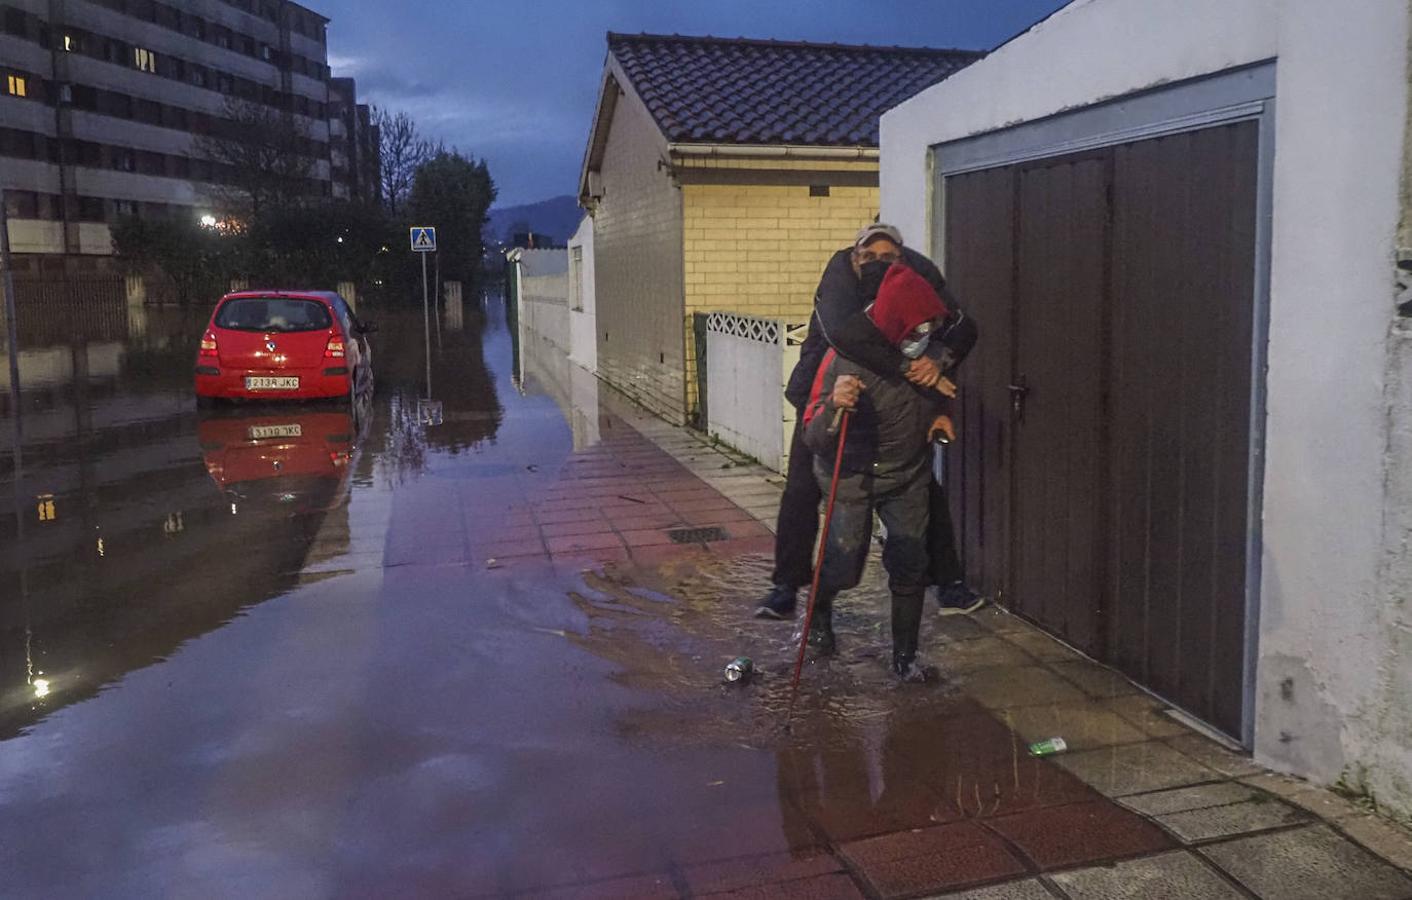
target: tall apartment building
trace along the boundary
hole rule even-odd
[[[232,137],[236,130],[228,117],[228,98],[235,97],[289,114],[300,127],[306,152],[314,159],[308,192],[333,197],[376,196],[362,181],[368,171],[367,154],[376,157],[375,132],[367,124],[367,108],[357,106],[351,81],[335,90],[327,65],[326,18],[290,0],[0,0],[0,182],[9,215],[12,250],[18,254],[110,255],[110,225],[118,216],[198,216],[212,209],[228,170],[201,154],[199,136]]]
[[[349,78],[330,78],[329,85],[330,162],[334,197],[341,199],[372,201],[380,199],[379,144],[377,127],[372,123],[370,106],[357,103],[355,79]]]

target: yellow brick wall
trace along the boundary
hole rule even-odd
[[[833,253],[850,245],[858,229],[873,221],[879,209],[878,188],[831,185],[828,197],[811,197],[809,186],[686,184],[682,186],[685,312],[685,367],[688,411],[697,409],[695,343],[691,324],[693,313],[722,311],[807,322],[822,268]],[[750,162],[751,168],[840,169],[840,164],[766,160]],[[711,167],[721,167],[730,160],[702,160]]]

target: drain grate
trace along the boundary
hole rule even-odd
[[[725,540],[728,536],[721,527],[707,527],[673,529],[666,532],[674,543],[683,544]]]

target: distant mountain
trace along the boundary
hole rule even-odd
[[[488,213],[487,236],[500,241],[508,237],[507,232],[518,224],[528,224],[532,231],[549,236],[557,243],[565,243],[573,235],[584,213],[573,195],[562,195],[538,202],[524,205],[492,208]]]

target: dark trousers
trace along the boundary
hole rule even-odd
[[[819,509],[824,494],[814,473],[812,453],[801,439],[802,415],[796,421],[792,438],[785,485],[778,512],[775,545],[775,564],[772,576],[773,584],[796,588],[807,587],[812,581],[815,544],[817,538]],[[947,585],[962,579],[964,575],[957,551],[947,489],[934,479],[929,479],[928,545],[930,556],[931,583]]]
[[[813,470],[813,454],[802,440],[802,412],[797,419],[792,437],[785,485],[778,512],[775,545],[775,565],[772,578],[774,584],[794,588],[806,587],[811,583],[814,563],[813,557],[819,522],[819,507],[823,496]]]
[[[914,468],[900,472],[881,474],[845,474],[840,480],[820,578],[820,603],[830,602],[835,594],[859,584],[871,545],[874,511],[887,530],[882,556],[892,597],[892,631],[894,650],[909,656],[917,650],[925,587],[929,582],[928,522],[931,475],[927,468]],[[817,460],[814,473],[822,486],[832,478],[831,465]]]

